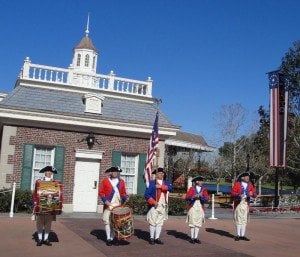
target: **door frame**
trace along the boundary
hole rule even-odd
[[[99,179],[99,175],[101,163],[103,152],[101,151],[90,150],[80,149],[76,149],[75,152],[75,159],[76,157],[75,166],[76,167],[77,160],[78,161],[87,161],[87,163],[90,159],[92,162],[99,161],[99,165],[98,176]],[[74,206],[74,198],[75,180],[75,176],[76,168],[74,171],[73,189],[72,206],[72,210]],[[98,180],[98,184],[99,186],[99,182]],[[98,202],[98,198],[97,196],[97,200]],[[97,201],[95,204],[97,205]],[[98,192],[97,193],[98,195]]]

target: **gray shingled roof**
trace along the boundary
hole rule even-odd
[[[171,139],[181,141],[193,143],[198,144],[205,146],[208,146],[206,141],[205,140],[202,136],[193,134],[186,132],[181,131],[177,131],[176,136],[173,136],[168,139]]]
[[[153,124],[155,117],[156,109],[155,105],[148,103],[131,101],[129,100],[106,97],[103,101],[102,114],[92,114],[84,112],[85,108],[83,101],[83,94],[81,93],[70,92],[21,86],[17,86],[11,93],[0,102],[0,106],[6,106],[20,108],[26,110],[39,111],[47,113],[54,113],[68,115],[92,117],[101,120],[106,120],[130,122],[141,124]],[[159,109],[159,126],[178,127],[170,122],[166,116]]]

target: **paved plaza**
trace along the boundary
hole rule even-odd
[[[33,257],[37,256],[50,257],[83,257],[87,256],[91,257],[98,256],[121,257],[175,256],[217,256],[221,257],[230,256],[259,256],[266,257],[299,256],[300,248],[299,240],[300,236],[300,214],[283,214],[251,215],[250,221],[247,231],[247,235],[252,241],[234,241],[235,232],[231,209],[216,209],[215,216],[219,219],[206,219],[206,222],[200,232],[200,238],[203,244],[192,244],[188,242],[188,228],[184,217],[170,217],[164,227],[161,238],[165,245],[148,245],[148,225],[143,216],[134,216],[135,235],[129,241],[122,241],[119,246],[105,246],[105,234],[99,214],[91,214],[81,213],[60,215],[53,224],[50,236],[53,245],[37,247],[34,240],[35,232],[35,222],[31,221],[30,215],[18,214],[11,218],[6,214],[0,214],[0,230],[1,234],[0,247],[0,257]],[[211,217],[208,209],[206,217]]]

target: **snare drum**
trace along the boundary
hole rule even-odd
[[[62,213],[62,184],[58,181],[46,181],[38,180],[37,182],[36,180],[35,195],[35,200],[34,213],[37,214],[54,214],[58,215]]]
[[[132,210],[127,206],[117,206],[112,209],[111,214],[111,220],[113,229],[116,233],[116,237],[120,240],[125,240],[129,238],[133,235],[134,231],[133,225]]]

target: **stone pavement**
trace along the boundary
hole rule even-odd
[[[34,239],[35,223],[31,221],[29,215],[16,215],[10,219],[7,214],[0,214],[0,257],[29,257],[41,256],[46,257],[51,256],[56,257],[82,257],[87,256],[91,257],[98,256],[121,257],[175,256],[216,256],[220,257],[231,256],[265,256],[280,257],[285,256],[294,257],[299,256],[300,246],[299,242],[300,234],[300,214],[281,214],[265,216],[252,215],[247,230],[247,235],[252,241],[234,241],[235,232],[231,210],[220,210],[215,211],[216,220],[208,219],[200,231],[201,245],[197,244],[193,245],[188,242],[188,228],[184,217],[170,217],[164,226],[161,237],[165,245],[148,245],[148,225],[143,216],[134,216],[135,235],[129,241],[124,241],[118,246],[105,246],[105,234],[99,214],[88,214],[84,213],[64,214],[57,217],[57,221],[53,223],[51,237],[53,245],[49,246],[36,247]],[[211,217],[208,209],[207,217]]]

